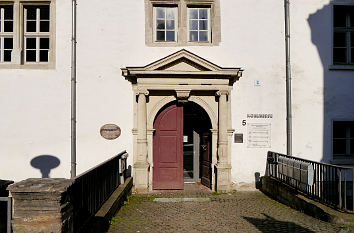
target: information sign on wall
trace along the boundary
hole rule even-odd
[[[249,123],[247,124],[248,138],[248,147],[253,148],[267,148],[271,147],[271,124],[269,123]]]

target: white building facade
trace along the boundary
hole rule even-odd
[[[224,0],[104,0],[77,1],[77,170],[78,174],[124,150],[129,153],[128,163],[132,166],[135,185],[140,189],[170,188],[162,184],[175,183],[173,176],[179,177],[179,182],[200,181],[214,190],[227,190],[239,187],[254,187],[255,173],[265,174],[267,150],[286,153],[286,116],[284,9],[284,1]],[[50,177],[70,177],[71,67],[71,0],[0,0],[0,106],[1,110],[0,133],[0,178],[18,181],[30,177],[42,177],[43,173],[30,162],[40,155],[51,155],[58,160],[55,165],[41,164],[48,167]],[[354,164],[354,0],[318,0],[314,1],[294,0],[290,4],[291,39],[293,156],[335,164]],[[176,113],[179,130],[174,136],[176,149],[161,146],[164,140],[160,133],[166,129],[163,119],[170,109]],[[121,134],[116,140],[106,140],[100,134],[100,128],[107,123],[120,126]],[[168,172],[157,155],[166,154],[164,158],[170,163],[170,153],[178,157]],[[210,152],[205,158],[203,151]]]

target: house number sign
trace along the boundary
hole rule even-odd
[[[108,140],[113,140],[119,137],[121,133],[121,131],[120,127],[114,124],[104,124],[100,129],[100,135],[104,138]]]

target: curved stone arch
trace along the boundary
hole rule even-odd
[[[166,105],[171,102],[176,100],[176,98],[172,96],[167,96],[158,102],[152,109],[149,114],[148,119],[147,125],[148,129],[153,129],[154,120],[159,111]],[[206,101],[199,97],[195,96],[191,96],[189,99],[190,101],[195,103],[202,107],[205,110],[209,117],[211,122],[212,128],[215,129],[217,128],[217,117],[215,112],[212,108]]]
[[[177,99],[173,96],[168,96],[162,99],[156,104],[155,105],[150,112],[148,116],[147,127],[149,129],[153,129],[153,126],[155,118],[159,111],[166,105],[171,102],[176,100]]]
[[[195,96],[191,96],[189,99],[189,101],[191,101],[197,104],[203,108],[205,110],[209,117],[212,125],[212,129],[216,129],[217,127],[217,117],[215,111],[213,109],[206,101],[199,97]]]

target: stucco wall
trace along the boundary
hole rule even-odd
[[[224,0],[220,2],[221,16],[221,41],[219,46],[163,47],[151,47],[145,45],[145,25],[144,0],[106,0],[103,5],[99,0],[79,1],[77,13],[78,24],[77,65],[77,169],[79,173],[126,149],[130,155],[128,162],[132,164],[133,146],[133,103],[135,99],[130,82],[126,81],[122,75],[120,68],[131,66],[143,66],[184,48],[222,67],[240,67],[244,68],[243,77],[235,83],[232,93],[232,127],[236,133],[244,133],[244,143],[232,143],[232,180],[236,183],[253,183],[255,172],[265,173],[266,151],[271,150],[286,153],[285,62],[284,33],[284,7],[282,1],[272,0],[265,1],[249,0]],[[30,160],[39,155],[48,154],[58,157],[62,163],[50,172],[51,177],[70,177],[70,85],[71,1],[65,0],[56,2],[56,68],[47,70],[0,69],[0,104],[2,112],[0,127],[0,177],[4,179],[19,180],[29,177],[41,177],[40,171],[30,165]],[[352,72],[328,71],[330,55],[331,19],[329,1],[300,1],[292,1],[291,11],[293,99],[294,155],[321,161],[324,153],[330,159],[331,118],[343,116],[354,118],[353,101],[350,90]],[[247,140],[247,123],[271,123],[271,148],[249,148]],[[100,127],[108,122],[121,126],[122,134],[118,139],[110,141],[103,139],[99,133]],[[247,118],[247,114],[263,114],[274,114],[268,119],[255,119]],[[257,80],[261,83],[258,87],[254,85]],[[325,17],[328,23],[324,23],[321,17]],[[242,125],[242,120],[246,120],[246,126]],[[335,93],[331,88],[335,83]]]

